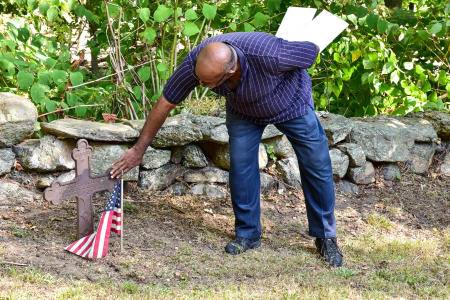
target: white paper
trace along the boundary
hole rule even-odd
[[[298,26],[298,19],[305,19],[303,11],[296,10],[292,10],[293,7],[289,7],[283,19],[279,29],[277,32],[276,36],[290,41],[309,41],[314,43],[319,47],[321,51],[327,47],[348,25],[348,23],[327,11],[323,11],[317,16],[308,22]]]
[[[317,10],[314,8],[294,7],[290,6],[287,10],[285,15],[277,31],[276,36],[284,39],[290,41],[295,41],[296,39],[298,29],[303,28],[307,24],[311,22]]]

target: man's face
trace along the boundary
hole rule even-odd
[[[207,87],[211,89],[219,86],[222,84],[231,77],[232,74],[228,73],[229,72],[223,73],[223,72],[218,74],[206,75],[201,76],[197,75],[197,71],[195,69],[194,74],[194,75],[199,82],[200,85]]]

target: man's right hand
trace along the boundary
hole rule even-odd
[[[134,147],[128,149],[119,159],[113,163],[112,168],[110,172],[111,176],[111,178],[120,178],[122,174],[123,171],[123,175],[124,174],[141,163],[143,157],[144,151],[139,150]]]

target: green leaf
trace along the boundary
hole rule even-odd
[[[425,41],[431,38],[431,35],[425,30],[419,30],[418,29],[417,34],[423,41]]]
[[[67,82],[68,76],[67,72],[63,70],[53,70],[52,73],[52,78],[55,83],[55,84],[59,85],[64,84]]]
[[[376,64],[376,63],[367,59],[363,59],[363,63],[364,69],[371,69],[375,68]]]
[[[438,81],[439,85],[443,85],[442,86],[447,84],[448,83],[447,80],[446,72],[444,70],[440,70],[439,73],[438,77]]]
[[[185,13],[185,17],[187,21],[195,20],[199,18],[198,17],[195,11],[191,8],[192,9],[188,9]]]
[[[51,112],[55,111],[57,107],[57,103],[54,101],[46,99],[47,100],[44,100],[45,107],[47,112]]]
[[[75,113],[77,117],[82,118],[84,118],[86,115],[87,111],[86,107],[76,107],[75,109]]]
[[[372,13],[368,15],[366,19],[366,24],[368,25],[369,29],[374,29],[378,26],[377,25],[379,19],[378,15]]]
[[[399,79],[399,74],[398,70],[396,70],[392,72],[390,76],[390,80],[391,82],[396,84],[398,83],[400,78]]]
[[[75,86],[79,85],[83,83],[83,74],[80,72],[72,72],[74,73],[70,73],[70,80],[73,86]]]
[[[184,25],[183,34],[189,37],[190,36],[197,34],[200,30],[196,24],[192,22],[188,22],[187,20]]]
[[[17,78],[19,86],[21,90],[28,90],[28,89],[33,83],[34,77],[32,73],[25,71],[19,71],[17,75]]]
[[[47,19],[50,23],[51,22],[55,21],[58,16],[59,12],[58,8],[55,6],[51,6],[47,11],[46,13]]]
[[[33,84],[30,90],[30,94],[32,99],[35,103],[42,103],[47,99],[46,93],[50,90],[48,86],[42,84],[36,83],[34,84]]]
[[[141,100],[142,98],[142,94],[141,87],[139,86],[134,86],[132,90],[134,95],[135,95],[136,99]]]
[[[26,43],[28,40],[30,36],[30,33],[28,29],[24,27],[19,29],[18,30],[18,39],[23,42]]]
[[[81,102],[81,100],[76,94],[70,93],[66,93],[66,101],[69,106],[74,106]]]
[[[278,11],[280,8],[281,0],[267,0],[266,3],[267,1],[267,6],[270,11]]]
[[[270,17],[269,16],[264,14],[260,12],[257,12],[254,16],[254,17],[251,23],[257,28],[264,26],[266,24]]]
[[[425,70],[423,67],[418,64],[416,64],[415,67],[415,73],[419,75],[423,75]]]
[[[414,66],[413,62],[404,62],[403,65],[406,70],[412,70]]]
[[[57,63],[57,60],[54,59],[49,57],[50,58],[48,58],[44,61],[44,65],[48,67],[50,69],[54,67]]]
[[[229,24],[229,26],[232,31],[236,31],[237,27],[236,23],[234,22],[233,22]]]
[[[141,68],[137,71],[139,78],[144,82],[148,80],[149,79],[151,74],[151,70],[150,67],[146,66],[145,66]]]
[[[154,13],[154,20],[157,22],[163,22],[169,18],[172,15],[173,11],[171,8],[167,7],[164,5],[159,5],[155,12]]]
[[[121,7],[118,5],[114,3],[107,3],[107,7],[109,15],[112,18],[114,18],[118,16],[120,12]]]
[[[164,63],[158,63],[157,65],[157,69],[159,73],[163,73],[168,71],[168,65]]]
[[[40,83],[44,85],[50,85],[52,82],[51,76],[51,72],[46,71],[42,71],[38,73],[38,83]]]
[[[395,69],[395,65],[391,62],[388,62],[384,64],[382,70],[382,74],[389,74]]]
[[[245,22],[244,25],[244,31],[247,32],[252,32],[256,29],[249,23]]]
[[[144,38],[145,42],[149,44],[153,44],[154,41],[156,37],[156,33],[155,29],[151,28],[152,27],[147,27],[140,35]]]
[[[379,19],[377,23],[377,29],[379,33],[385,33],[387,31],[388,27],[388,22],[382,19]]]
[[[205,3],[202,8],[202,12],[206,19],[211,20],[212,20],[215,18],[217,10],[217,6],[213,5],[210,5]]]
[[[148,8],[140,8],[142,9],[138,9],[138,13],[140,18],[144,23],[148,21],[150,17],[150,9]]]
[[[48,10],[50,7],[49,3],[46,1],[41,1],[39,4],[39,11],[42,15],[46,15]]]
[[[442,23],[438,22],[436,23],[434,23],[429,29],[429,31],[433,34],[438,34],[442,29],[443,28]]]

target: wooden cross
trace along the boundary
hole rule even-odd
[[[90,155],[92,151],[92,147],[90,147],[85,139],[80,139],[77,143],[77,147],[72,152],[72,156],[75,161],[76,167],[76,176],[73,180],[63,184],[55,180],[50,187],[46,188],[44,192],[44,198],[54,204],[58,204],[68,198],[77,197],[78,225],[78,237],[80,238],[92,233],[94,229],[93,222],[93,214],[92,197],[96,192],[105,191],[112,192],[116,181],[110,178],[109,172],[105,175],[91,177],[90,172]]]

